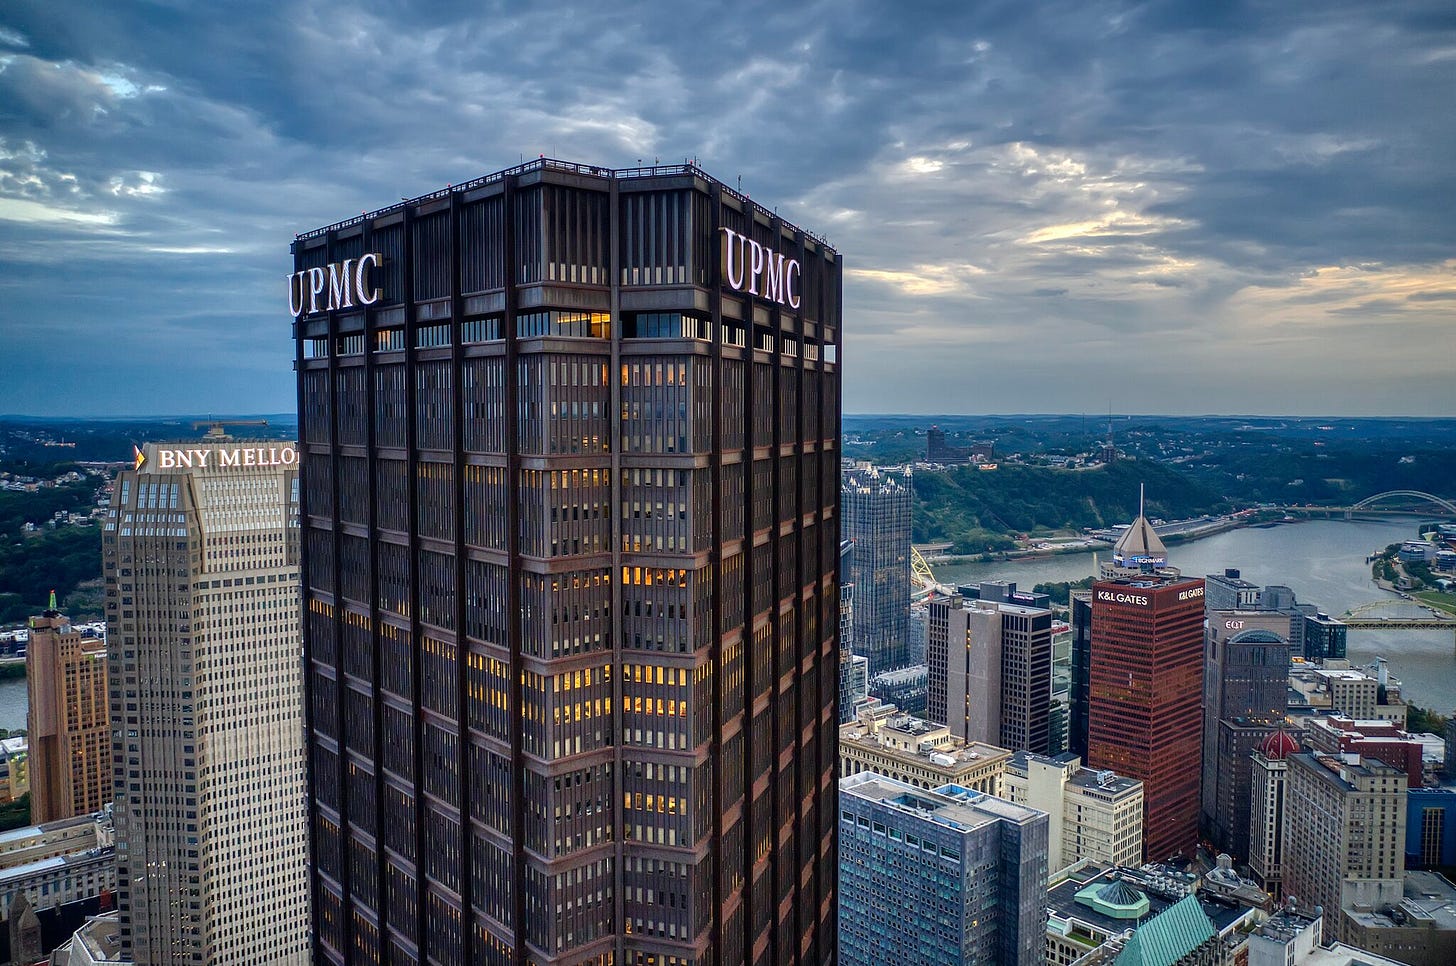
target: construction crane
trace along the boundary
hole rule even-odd
[[[231,438],[223,427],[252,426],[268,426],[267,419],[242,420],[222,420],[210,419],[203,421],[193,421],[192,426],[193,431],[207,427],[207,432],[204,438],[210,440],[223,440]]]

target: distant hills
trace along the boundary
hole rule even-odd
[[[1136,512],[1138,483],[1146,483],[1150,515],[1176,519],[1259,504],[1345,506],[1381,492],[1406,488],[1456,498],[1456,418],[1311,418],[1243,416],[1177,417],[1113,416],[1111,438],[1120,458],[1110,465],[1068,471],[1047,466],[1050,457],[1077,457],[1100,452],[1108,437],[1108,417],[1055,415],[959,416],[846,415],[843,420],[845,455],[887,465],[925,458],[927,428],[938,425],[952,447],[994,441],[998,470],[987,472],[962,468],[917,472],[915,534],[917,541],[952,540],[960,552],[1006,548],[1009,535],[1043,529],[1080,529],[1128,522]]]

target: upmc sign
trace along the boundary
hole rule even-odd
[[[370,285],[369,269],[380,267],[383,261],[382,253],[367,253],[356,259],[349,259],[323,267],[315,267],[288,275],[290,311],[295,318],[303,314],[357,307],[367,307],[379,301],[382,290]]]
[[[797,286],[802,271],[798,262],[726,227],[721,227],[722,276],[733,290],[762,297],[769,301],[785,305],[792,309],[798,309],[801,301]]]

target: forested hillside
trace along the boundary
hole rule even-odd
[[[1146,484],[1148,516],[1173,520],[1229,510],[1227,502],[1174,467],[1145,460],[1126,460],[1107,465],[1069,470],[1008,464],[989,472],[966,466],[942,471],[919,471],[914,476],[916,500],[913,537],[916,542],[951,540],[958,554],[1010,548],[1009,535],[1045,530],[1095,528],[1130,522],[1137,512],[1140,484]]]

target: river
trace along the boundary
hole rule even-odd
[[[1261,585],[1280,584],[1293,588],[1300,603],[1311,603],[1335,617],[1363,603],[1399,598],[1374,586],[1365,558],[1370,552],[1414,536],[1414,518],[1377,521],[1317,520],[1268,528],[1244,528],[1169,547],[1169,563],[1189,575],[1220,573],[1226,568],[1239,568],[1242,578]],[[1354,664],[1370,664],[1379,656],[1388,659],[1392,674],[1401,680],[1407,701],[1444,714],[1456,707],[1456,637],[1451,630],[1373,631],[1351,629],[1348,638],[1348,656]],[[1018,561],[931,565],[939,582],[953,584],[995,580],[1015,581],[1021,590],[1030,590],[1036,583],[1077,580],[1093,573],[1093,555],[1089,552]]]
[[[1372,551],[1414,535],[1414,519],[1386,521],[1319,520],[1264,529],[1242,528],[1169,548],[1170,563],[1191,576],[1222,572],[1227,567],[1239,568],[1244,578],[1261,585],[1282,584],[1292,587],[1300,601],[1314,604],[1334,616],[1363,603],[1396,597],[1375,587],[1364,559]],[[1450,630],[1388,631],[1350,630],[1348,652],[1352,662],[1365,665],[1385,656],[1409,701],[1444,714],[1456,709],[1456,636]],[[993,580],[1015,581],[1025,591],[1040,582],[1078,580],[1093,573],[1093,555],[1086,552],[1019,561],[932,565],[938,581],[954,584]],[[0,679],[0,728],[16,730],[26,728],[27,692],[25,679]]]
[[[0,679],[0,728],[12,731],[27,729],[28,692],[26,678],[14,678]]]

